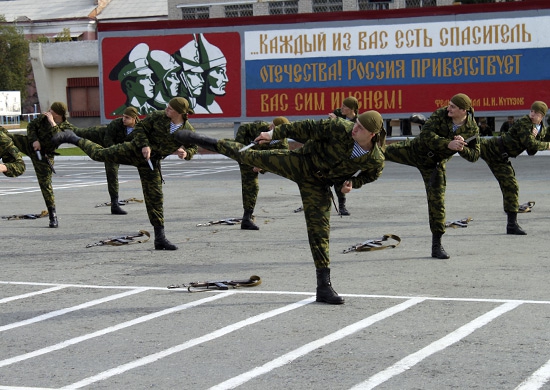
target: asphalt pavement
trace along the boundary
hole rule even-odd
[[[296,184],[271,174],[260,175],[260,193],[254,214],[260,231],[244,231],[237,225],[196,226],[211,221],[242,216],[240,176],[236,162],[217,155],[202,155],[188,162],[169,157],[163,164],[166,235],[180,250],[155,252],[152,240],[119,246],[93,245],[110,238],[135,234],[142,229],[152,233],[143,203],[133,201],[124,206],[127,216],[111,215],[108,206],[97,206],[109,201],[102,164],[83,158],[56,158],[54,184],[60,228],[48,229],[48,218],[0,220],[2,267],[0,282],[0,389],[148,389],[152,388],[241,389],[550,389],[550,292],[548,286],[550,247],[548,236],[550,214],[549,157],[544,153],[535,157],[520,156],[513,162],[520,185],[520,202],[535,201],[532,211],[517,217],[528,236],[505,235],[506,218],[498,185],[483,161],[472,164],[455,157],[448,165],[446,206],[448,222],[472,217],[466,227],[449,228],[442,241],[451,258],[445,261],[431,258],[426,198],[420,174],[413,168],[387,162],[382,178],[347,195],[348,218],[332,214],[331,237],[332,279],[335,290],[346,298],[346,304],[337,306],[315,303],[315,271],[309,250],[303,213],[293,211],[302,205]],[[20,178],[0,178],[1,216],[41,213],[45,208],[31,163]],[[263,282],[255,287],[192,293],[183,288],[167,289],[167,285],[246,278],[258,274]],[[120,166],[120,199],[143,199],[139,178],[134,167]],[[378,251],[342,253],[354,245],[387,234],[397,235],[402,241],[397,247]]]

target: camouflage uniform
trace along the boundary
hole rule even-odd
[[[346,198],[346,194],[341,191],[343,186],[343,183],[337,183],[334,187],[339,203],[339,208],[341,209],[345,208]],[[333,111],[334,115],[339,118],[350,121],[354,123],[357,121],[357,115],[352,119],[347,118],[342,112],[341,108],[338,108]],[[349,215],[349,211],[347,214]]]
[[[515,172],[509,158],[515,158],[526,150],[529,155],[533,155],[542,150],[546,150],[549,148],[550,134],[545,126],[541,122],[541,129],[535,138],[532,134],[533,126],[528,114],[514,123],[507,132],[503,133],[500,137],[496,137],[481,140],[481,153],[480,157],[486,162],[499,184],[503,197],[503,203],[504,211],[508,213],[517,213],[519,209],[519,186],[515,176]]]
[[[299,188],[302,199],[306,221],[309,243],[316,269],[328,268],[330,263],[329,250],[331,195],[330,187],[336,183],[341,183],[350,179],[354,188],[360,188],[363,184],[375,181],[381,175],[384,165],[384,157],[381,148],[376,144],[369,153],[354,159],[350,158],[355,143],[351,135],[353,122],[338,119],[316,121],[308,120],[295,122],[278,126],[274,130],[272,138],[277,139],[291,138],[304,144],[301,148],[294,150],[256,150],[250,149],[244,152],[237,151],[244,145],[231,140],[218,140],[216,147],[218,151],[242,164],[261,168],[296,182]],[[363,170],[357,177],[351,178],[359,169]]]
[[[259,186],[258,173],[253,171],[253,166],[239,163],[242,187],[242,201],[244,210],[253,210],[255,207],[259,190]],[[250,144],[261,132],[269,130],[269,123],[265,122],[256,122],[248,124],[242,125],[238,128],[235,138],[235,141],[245,145]],[[255,150],[288,149],[289,145],[287,139],[275,140],[270,143],[262,144],[255,146]]]
[[[9,136],[7,130],[0,126],[0,158],[8,170],[3,175],[10,177],[15,177],[19,176],[24,173],[26,167],[21,154],[14,144],[12,140]]]
[[[53,135],[61,131],[68,130],[73,130],[76,128],[66,120],[52,127],[47,118],[43,113],[29,123],[27,127],[27,135],[15,134],[10,134],[16,147],[30,158],[37,176],[38,181],[46,206],[53,209],[55,208],[55,200],[52,185],[52,171],[47,161],[54,165],[54,158],[56,146],[52,143],[51,139]],[[32,145],[35,141],[39,141],[41,146],[41,152],[42,160],[39,160],[35,151]]]
[[[78,136],[89,140],[105,148],[131,140],[133,137],[132,133],[128,134],[122,118],[117,118],[105,126],[97,126],[86,128],[80,128],[73,130]],[[111,198],[118,198],[119,187],[118,176],[119,164],[110,162],[105,162],[105,169],[109,194]]]
[[[419,170],[423,178],[427,195],[430,228],[433,234],[445,234],[445,204],[444,200],[446,187],[446,164],[456,152],[448,148],[449,142],[453,140],[455,135],[461,135],[465,140],[474,135],[479,135],[478,127],[472,115],[468,115],[468,120],[453,133],[453,123],[447,112],[447,106],[435,111],[423,126],[418,137],[388,145],[385,152],[385,160],[416,167]],[[477,139],[470,142],[462,151],[458,152],[460,156],[471,162],[477,161],[480,154],[480,147]]]
[[[77,146],[95,161],[107,162],[117,164],[131,165],[137,167],[140,176],[145,203],[150,223],[155,227],[164,226],[162,180],[160,165],[161,160],[176,151],[181,145],[175,140],[170,132],[170,126],[171,120],[165,115],[165,111],[154,111],[143,120],[135,125],[132,141],[120,143],[104,149],[98,144],[83,138],[78,141]],[[151,148],[151,159],[154,169],[152,171],[142,154],[142,148],[147,146]],[[186,160],[190,160],[197,151],[197,145],[184,145],[187,152]],[[195,131],[189,122],[185,121],[184,125],[179,128]]]

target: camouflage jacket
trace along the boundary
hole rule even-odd
[[[106,127],[105,132],[104,141],[107,147],[125,142],[130,141],[134,138],[134,131],[128,133],[128,129],[124,124],[122,118],[117,118],[109,123]],[[138,118],[136,121],[134,128],[137,126],[140,121]]]
[[[273,139],[291,138],[304,144],[302,147],[292,152],[306,155],[316,171],[311,173],[314,174],[318,171],[325,180],[330,183],[341,183],[351,178],[360,169],[360,174],[351,180],[353,188],[360,188],[363,184],[375,181],[382,173],[385,161],[382,149],[376,143],[370,152],[360,157],[351,159],[354,143],[351,132],[355,123],[338,118],[316,121],[310,120],[298,121],[276,127],[273,133]]]
[[[541,122],[541,129],[536,137],[531,134],[534,127],[528,115],[525,115],[517,121],[510,127],[509,131],[501,135],[501,139],[506,152],[511,157],[516,157],[524,151],[527,151],[528,155],[533,155],[540,151],[549,149],[550,143],[550,135],[547,128]],[[498,138],[490,141],[498,143]]]
[[[238,128],[235,138],[235,141],[247,145],[254,141],[255,138],[262,132],[268,132],[270,123],[265,122],[256,122],[242,125]],[[288,140],[286,138],[279,140],[275,140],[269,143],[262,144],[255,146],[255,150],[280,149],[288,149],[289,147]]]
[[[12,140],[8,135],[7,130],[0,126],[0,158],[5,166],[6,166],[8,171],[4,172],[4,176],[15,177],[19,176],[24,173],[26,167],[21,154],[14,144]]]
[[[53,154],[56,148],[51,141],[52,136],[60,131],[71,130],[76,128],[66,120],[55,126],[51,126],[48,119],[45,115],[41,114],[39,116],[30,122],[27,127],[27,133],[28,139],[31,145],[36,141],[39,141],[41,145],[42,154]]]
[[[160,158],[164,158],[172,154],[181,146],[174,138],[170,131],[170,126],[171,120],[165,114],[164,110],[151,112],[145,119],[136,124],[133,133],[133,141],[136,146],[141,149],[147,146],[151,147],[151,156],[160,156]],[[187,153],[186,160],[189,160],[197,153],[198,147],[194,144],[183,145]],[[196,131],[187,119],[181,129]]]
[[[463,151],[458,152],[460,156],[471,162],[476,162],[479,158],[480,154],[479,135],[479,129],[472,114],[469,114],[465,123],[454,132],[452,119],[448,116],[447,107],[443,107],[434,112],[422,127],[419,136],[410,141],[416,153],[420,155],[431,156],[434,161],[447,161],[457,152],[448,148],[448,144],[453,140],[455,135],[461,135],[465,140],[473,136],[477,136],[475,139],[469,142],[467,147],[464,147]]]

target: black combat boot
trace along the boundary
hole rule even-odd
[[[507,234],[520,235],[526,235],[527,233],[521,228],[517,222],[517,213],[515,212],[507,212]]]
[[[253,218],[252,213],[253,215],[253,210],[244,210],[244,213],[241,224],[241,229],[248,230],[259,230],[259,227],[253,222]]]
[[[339,208],[339,215],[344,216],[349,216],[350,214],[346,207],[346,198],[344,194],[338,194]]]
[[[120,207],[119,200],[118,196],[114,196],[116,197],[111,197],[111,214],[120,215],[125,215],[128,213]]]
[[[155,238],[154,242],[155,250],[176,250],[179,248],[166,239],[163,226],[155,226],[154,228]]]
[[[51,140],[53,144],[54,144],[56,148],[60,145],[64,143],[68,143],[70,144],[77,145],[78,141],[82,138],[78,136],[72,131],[70,130],[65,130],[54,134],[54,135]]]
[[[174,132],[173,136],[175,140],[182,144],[195,144],[203,148],[214,152],[218,152],[217,147],[217,140],[213,138],[187,130],[179,130]]]
[[[443,247],[441,243],[441,239],[442,235],[441,233],[434,233],[432,239],[432,252],[431,256],[435,258],[442,259],[449,259],[450,257],[446,252]]]
[[[332,287],[330,277],[330,268],[322,268],[316,269],[317,281],[316,302],[322,302],[332,304],[344,304],[344,299],[337,294]]]
[[[48,207],[49,219],[49,227],[52,228],[57,228],[58,226],[58,221],[55,207]]]

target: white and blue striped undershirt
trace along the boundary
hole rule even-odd
[[[178,130],[181,126],[182,128],[183,123],[181,124],[175,124],[171,122],[170,125],[170,132],[171,134]]]
[[[354,146],[350,158],[352,159],[360,157],[370,152],[366,150],[364,150],[355,140],[354,142]]]

